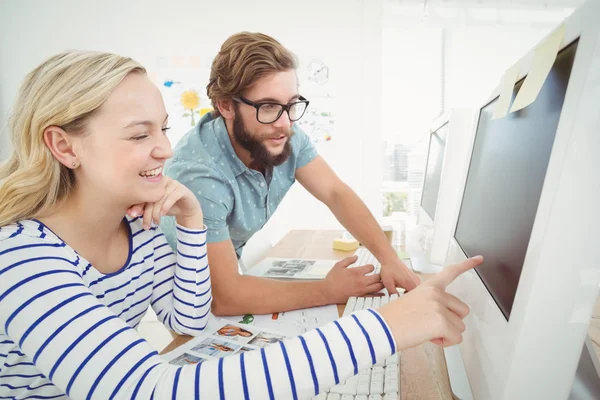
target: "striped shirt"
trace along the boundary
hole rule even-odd
[[[123,268],[113,274],[101,274],[38,220],[29,220],[0,228],[0,399],[165,399],[169,398],[238,399],[305,399],[325,390],[395,352],[395,343],[386,324],[378,313],[372,310],[364,310],[293,339],[271,345],[263,349],[208,361],[201,364],[178,367],[166,363],[149,344],[140,337],[135,329],[148,307],[152,306],[162,323],[178,333],[197,335],[203,330],[208,320],[211,296],[210,278],[206,254],[206,232],[177,226],[177,251],[173,253],[160,229],[142,230],[141,219],[128,219],[130,246],[129,258]]]

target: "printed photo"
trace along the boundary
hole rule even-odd
[[[176,358],[170,361],[170,364],[181,366],[192,364],[198,364],[204,361],[205,359],[186,353],[182,354]]]
[[[285,266],[279,267],[275,267],[271,268],[267,271],[265,275],[277,277],[291,277],[296,275],[302,272],[308,266],[297,264],[286,264]]]
[[[224,357],[233,354],[235,350],[239,349],[241,346],[237,344],[231,342],[227,342],[216,338],[207,338],[199,344],[192,348],[191,350],[198,353],[207,355],[213,357]]]
[[[270,344],[278,342],[285,339],[285,337],[280,335],[273,334],[264,332],[261,332],[249,342],[249,344],[260,347],[264,347]]]
[[[242,328],[231,324],[227,324],[215,332],[215,335],[226,337],[230,340],[233,340],[242,342],[247,343],[250,339],[255,333],[247,329]]]
[[[254,350],[254,349],[246,347],[241,347],[238,351],[237,353],[245,352]]]

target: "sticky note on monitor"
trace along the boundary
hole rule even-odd
[[[553,65],[564,38],[565,30],[564,24],[553,32],[541,43],[536,47],[532,66],[511,107],[510,112],[518,111],[526,107],[535,101]]]
[[[503,77],[500,89],[500,94],[493,113],[492,120],[498,119],[502,118],[507,115],[510,105],[514,88],[515,83],[517,80],[519,72],[519,65],[515,64],[509,69],[505,73]]]

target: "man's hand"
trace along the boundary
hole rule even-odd
[[[370,264],[348,269],[348,266],[356,262],[357,258],[355,255],[344,259],[335,264],[331,270],[327,275],[323,283],[328,299],[328,303],[333,304],[345,304],[350,296],[362,296],[377,292],[383,288],[381,281],[380,275],[376,274],[369,276],[364,276],[368,273],[374,271],[374,266]]]
[[[407,291],[413,290],[420,284],[420,280],[417,275],[406,266],[399,258],[396,258],[390,262],[382,263],[381,274],[381,278],[383,285],[387,290],[390,295],[397,293],[396,287],[404,288]]]

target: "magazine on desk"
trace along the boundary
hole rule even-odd
[[[285,334],[268,329],[236,323],[225,319],[217,319],[211,317],[209,323],[201,335],[194,338],[185,344],[170,352],[161,356],[171,364],[179,366],[190,364],[197,364],[209,359],[220,358],[246,351],[255,350],[280,341],[288,337]]]
[[[290,280],[319,280],[324,279],[327,274],[339,260],[313,259],[289,258],[271,258],[265,259],[248,269],[244,274],[253,276],[279,279]]]

